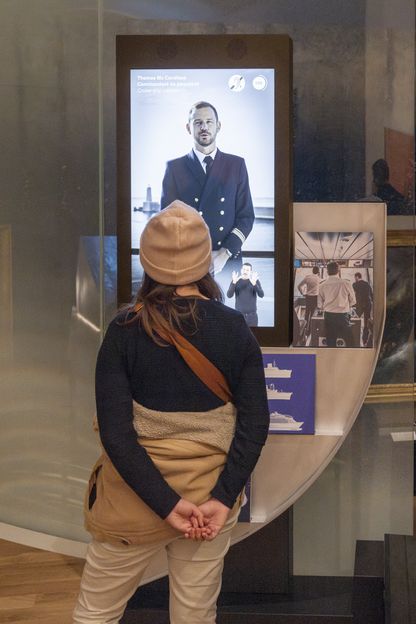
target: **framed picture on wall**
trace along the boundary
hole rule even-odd
[[[414,273],[413,269],[416,239],[414,230],[404,230],[389,230],[387,238],[387,266],[386,285],[387,289],[386,318],[382,342],[376,367],[366,401],[368,403],[413,402],[415,398],[414,359]]]
[[[183,201],[199,212],[208,225],[212,239],[213,259],[211,270],[223,291],[225,304],[242,312],[262,346],[288,346],[291,338],[291,195],[291,92],[292,58],[290,38],[284,35],[128,36],[117,36],[118,269],[118,303],[129,302],[139,287],[143,273],[140,261],[140,235],[149,219],[176,199]]]

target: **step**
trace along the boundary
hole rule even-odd
[[[384,624],[384,543],[380,541],[357,540],[356,545],[353,586],[352,595],[352,612],[354,615],[354,624]]]
[[[353,624],[351,605],[352,579],[341,577],[293,577],[289,594],[278,594],[223,592],[219,598],[217,624]],[[169,624],[168,609],[168,591],[155,591],[144,585],[136,594],[134,602],[129,602],[129,607],[120,624]]]
[[[359,541],[356,546],[355,569],[355,577],[293,576],[286,591],[264,591],[263,583],[259,581],[259,568],[253,576],[248,571],[247,578],[255,577],[254,591],[247,589],[245,581],[237,592],[231,581],[221,593],[218,603],[217,624],[384,624],[383,594],[384,546],[382,542]],[[168,607],[168,583],[166,577],[139,588],[130,602],[123,618],[120,624],[169,624]],[[234,578],[234,582],[240,578],[241,562],[239,566],[231,565],[230,576]],[[265,552],[264,547],[257,550],[254,558],[250,548],[247,549],[249,554],[248,561],[263,559],[259,554]],[[274,582],[270,578],[266,585],[271,588]],[[239,559],[243,553],[235,551]],[[249,565],[243,554],[242,559]]]
[[[386,624],[416,624],[416,538],[411,536],[395,535],[385,535],[385,596]]]

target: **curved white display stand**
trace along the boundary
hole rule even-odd
[[[283,512],[301,496],[321,473],[340,447],[352,426],[365,399],[377,360],[383,332],[385,316],[386,260],[386,227],[385,204],[376,203],[304,204],[294,204],[294,231],[311,232],[326,231],[358,232],[367,231],[374,233],[374,347],[370,349],[358,349],[348,348],[336,349],[318,348],[264,349],[264,353],[316,353],[316,382],[315,435],[270,435],[254,475],[252,487],[252,505],[254,520],[268,522]]]
[[[355,232],[368,231],[374,233],[374,348],[368,349],[264,348],[264,353],[316,353],[316,382],[315,435],[270,435],[252,479],[251,503],[253,522],[238,524],[232,536],[234,542],[245,538],[282,513],[296,501],[318,477],[336,453],[346,437],[354,422],[364,401],[376,364],[384,327],[386,286],[386,228],[385,205],[381,203],[299,203],[294,205],[293,231],[306,232]],[[74,556],[84,556],[86,545],[82,543],[46,535],[0,523],[0,536],[5,539]],[[143,584],[166,574],[166,562],[163,552],[149,567]]]

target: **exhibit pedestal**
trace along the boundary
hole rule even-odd
[[[384,589],[383,568],[383,542],[357,542],[354,577],[329,577],[293,576],[291,571],[292,553],[291,509],[245,540],[231,547],[225,563],[222,591],[218,603],[217,624],[331,624],[384,624],[383,593]],[[129,603],[121,624],[169,624],[168,605],[168,584],[165,578],[140,587]]]

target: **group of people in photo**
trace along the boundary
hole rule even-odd
[[[373,318],[373,290],[370,281],[370,271],[366,269],[355,270],[347,269],[349,275],[353,270],[353,281],[342,275],[342,268],[338,262],[332,261],[325,263],[318,263],[311,267],[296,285],[295,302],[294,345],[301,346],[352,347],[370,347],[374,344],[372,340]],[[368,273],[366,280],[363,275],[364,270]]]

